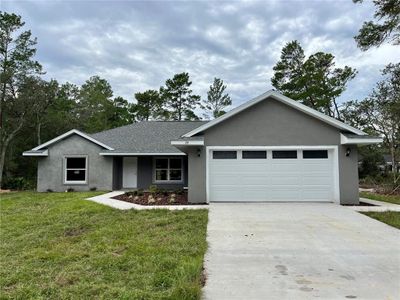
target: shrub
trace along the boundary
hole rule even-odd
[[[143,189],[138,189],[137,192],[137,196],[143,196],[144,194],[144,193]]]
[[[33,182],[28,180],[23,177],[9,177],[4,179],[3,187],[4,189],[17,190],[25,190],[34,189],[35,186]]]
[[[53,190],[51,189],[47,189],[46,192],[53,192]]]
[[[74,192],[74,189],[73,188],[69,188],[65,191],[68,192]]]
[[[153,195],[157,194],[159,191],[159,190],[156,185],[150,185],[148,189],[149,193],[151,193]]]
[[[91,186],[90,191],[96,191],[97,189],[97,187],[92,187]]]

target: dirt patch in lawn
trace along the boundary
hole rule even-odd
[[[161,205],[193,205],[193,203],[189,203],[188,200],[187,192],[183,190],[182,191],[174,191],[152,192],[144,191],[146,192],[138,192],[136,191],[132,192],[128,192],[124,194],[113,197],[115,199],[131,203],[148,206]]]

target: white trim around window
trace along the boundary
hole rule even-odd
[[[63,178],[64,184],[68,185],[69,184],[75,184],[73,185],[82,184],[87,184],[88,174],[88,156],[86,155],[65,155],[63,158],[63,174],[64,174]],[[67,168],[67,160],[70,158],[85,158],[85,168]],[[67,171],[85,171],[85,179],[83,180],[67,180]]]
[[[180,157],[154,157],[153,162],[153,183],[164,184],[184,183],[184,174],[183,159]],[[170,179],[171,175],[171,171],[177,171],[178,169],[181,173],[181,179],[179,180],[172,180]],[[166,171],[167,179],[165,180],[157,180],[157,170],[162,171]],[[156,161],[160,159],[161,160],[167,160],[167,165],[166,167],[158,168],[156,166]],[[176,160],[180,160],[180,168],[172,168],[171,165],[170,161],[175,159]]]

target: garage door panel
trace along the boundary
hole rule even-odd
[[[212,154],[208,164],[209,188],[209,201],[238,201],[242,202],[249,201],[332,201],[334,192],[333,185],[333,155],[329,152],[328,159],[304,159],[300,149],[297,153],[298,159],[273,159],[270,149],[266,159],[243,159],[239,151],[236,159],[213,159]]]
[[[280,187],[273,186],[270,188],[269,201],[299,201],[301,191],[299,190],[299,186],[291,186],[285,187],[285,190]]]
[[[279,175],[281,176],[273,176],[273,174],[270,178],[270,183],[272,186],[275,185],[300,185],[301,181],[301,177],[299,175],[285,176]]]

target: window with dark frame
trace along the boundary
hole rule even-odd
[[[158,182],[175,182],[182,181],[182,170],[183,166],[182,165],[183,163],[181,158],[156,158],[155,161],[155,181]]]
[[[237,159],[237,151],[213,151],[213,159]]]
[[[65,157],[65,183],[86,183],[87,175],[87,158],[85,157]]]
[[[267,157],[267,151],[242,151],[242,158],[245,159],[266,159]]]
[[[328,151],[326,150],[303,150],[303,159],[327,159],[328,157]]]
[[[297,159],[297,151],[295,150],[279,150],[277,151],[273,151],[272,153],[273,159]]]

